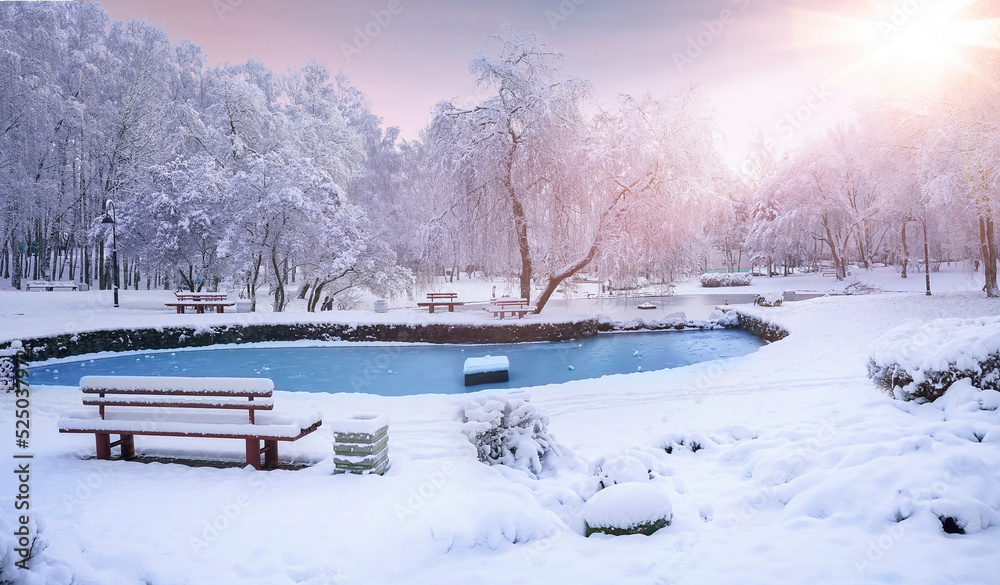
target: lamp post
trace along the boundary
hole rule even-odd
[[[116,233],[116,220],[117,214],[112,200],[108,199],[105,205],[106,211],[110,207],[110,212],[108,210],[101,224],[112,224],[113,245],[112,250],[114,307],[119,307],[119,268],[117,256]],[[114,216],[110,213],[114,212]]]

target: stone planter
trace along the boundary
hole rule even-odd
[[[334,440],[333,444],[335,469],[334,474],[352,473],[362,475],[375,474],[382,475],[388,467],[388,418],[383,415],[359,415],[350,418],[332,422]]]

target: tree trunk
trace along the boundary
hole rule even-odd
[[[567,278],[572,276],[591,262],[597,250],[597,244],[595,243],[590,250],[587,255],[576,262],[565,267],[557,274],[550,277],[546,287],[538,299],[537,306],[535,312],[536,314],[540,313],[548,301],[559,285]]]
[[[512,195],[512,209],[514,217],[514,224],[515,230],[521,262],[520,287],[520,296],[530,302],[532,273],[532,267],[528,237],[527,222],[523,207],[518,199]]]
[[[981,252],[984,263],[984,268],[985,282],[984,289],[988,298],[993,298],[1000,297],[1000,291],[997,284],[997,265],[996,248],[994,240],[994,224],[992,215],[987,211],[980,214],[979,222],[981,245]]]
[[[21,253],[21,249],[18,243],[14,242],[12,246],[12,257],[13,271],[11,284],[14,289],[20,289],[21,287],[22,274]]]
[[[901,274],[902,279],[907,279],[907,270],[909,262],[909,252],[906,235],[906,226],[907,222],[903,221],[901,233],[901,237],[903,250],[903,258]]]

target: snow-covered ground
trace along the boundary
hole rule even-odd
[[[393,398],[354,394],[275,393],[276,410],[323,411],[325,423],[317,432],[282,448],[282,461],[309,464],[303,469],[260,472],[235,466],[223,469],[157,462],[96,461],[92,437],[56,433],[59,415],[80,405],[76,388],[33,387],[30,399],[30,449],[14,449],[14,395],[1,395],[3,435],[0,456],[30,453],[30,511],[15,511],[13,496],[4,496],[0,542],[9,543],[20,514],[27,514],[47,545],[35,558],[29,583],[257,583],[264,584],[501,583],[732,584],[815,583],[996,584],[1000,580],[1000,410],[982,393],[961,382],[937,402],[919,405],[892,400],[867,379],[864,366],[872,343],[891,327],[912,320],[1000,314],[1000,301],[985,299],[974,280],[957,270],[933,274],[934,296],[910,293],[825,297],[755,312],[785,326],[792,335],[749,356],[665,371],[630,374],[531,389],[526,395],[550,420],[548,429],[560,447],[537,480],[518,470],[480,464],[458,421],[462,397],[433,395]],[[162,309],[161,293],[123,291],[123,309],[112,310],[108,293],[0,293],[1,338],[105,327],[227,322],[243,319],[426,319],[414,310],[322,315],[174,315]],[[670,499],[673,522],[651,536],[584,536],[583,507],[599,488],[594,463],[617,455],[634,455],[651,470],[649,483]],[[361,414],[383,414],[390,418],[390,468],[384,477],[333,475],[330,427],[335,420]],[[239,441],[138,437],[137,448],[143,455],[241,461],[244,447]],[[752,289],[817,290],[834,279],[806,276],[755,280]],[[20,486],[17,474],[0,474],[0,494],[15,494]],[[485,319],[478,312],[434,315],[435,321]],[[967,534],[945,534],[940,517],[953,517]],[[890,283],[893,275],[874,273],[871,284]],[[571,305],[547,318],[573,317]],[[906,283],[921,291],[924,279],[911,277]]]

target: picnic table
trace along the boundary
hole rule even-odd
[[[516,315],[519,318],[523,318],[527,314],[535,311],[537,307],[529,306],[529,300],[522,298],[515,298],[503,297],[493,300],[491,305],[486,307],[485,310],[492,313],[496,317],[502,319],[508,315],[512,317]]]
[[[78,285],[76,282],[68,281],[33,281],[26,284],[26,291],[39,290],[51,291],[62,290],[70,290],[74,291],[78,290]]]
[[[166,306],[175,307],[178,314],[184,313],[188,307],[194,308],[196,313],[201,314],[205,312],[206,308],[212,309],[217,313],[224,313],[225,307],[235,306],[236,302],[228,301],[227,293],[205,293],[175,292],[176,301],[165,303]]]
[[[135,458],[135,435],[237,439],[246,441],[246,463],[259,470],[263,453],[265,470],[278,467],[278,441],[294,441],[316,430],[323,422],[319,413],[297,416],[280,416],[265,412],[273,409],[273,381],[263,378],[198,378],[174,377],[85,376],[80,382],[84,406],[98,406],[98,410],[71,414],[60,419],[58,425],[60,433],[91,433],[95,435],[97,459],[110,460],[112,447],[120,447],[122,459]],[[110,435],[119,435],[119,440],[111,442]]]
[[[434,313],[436,306],[448,307],[448,312],[454,312],[455,306],[461,306],[465,303],[457,301],[457,293],[427,293],[428,302],[417,302],[418,307],[427,307],[430,313]]]

